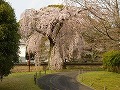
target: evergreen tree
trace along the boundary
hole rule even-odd
[[[13,67],[14,63],[18,62],[18,55],[19,43],[20,35],[18,33],[18,23],[16,21],[14,10],[9,4],[10,3],[5,2],[4,0],[0,0],[0,73],[1,79],[4,75],[5,76],[9,74],[12,67]]]

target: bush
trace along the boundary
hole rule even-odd
[[[120,51],[110,51],[103,54],[103,66],[109,71],[120,73]]]
[[[61,9],[65,6],[63,5],[48,5],[48,7],[56,7]]]
[[[0,75],[1,77],[6,76],[10,73],[11,68],[13,68],[14,63],[17,63],[19,59],[18,53],[19,47],[19,43],[20,35],[18,33],[18,23],[17,23],[15,15],[14,10],[9,4],[9,3],[4,0],[0,0]]]

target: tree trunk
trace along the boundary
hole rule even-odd
[[[48,38],[50,42],[50,47],[48,60],[48,67],[50,70],[51,65],[50,67],[50,64],[51,52],[52,52],[54,45],[53,41],[49,36]]]
[[[61,57],[60,58],[59,47],[56,45],[55,44],[52,39],[53,38],[48,37],[48,38],[50,41],[50,46],[49,57],[48,66],[50,70],[58,70],[63,69],[63,61]]]

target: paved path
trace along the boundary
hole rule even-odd
[[[56,74],[52,74],[46,75],[38,79],[37,83],[38,85],[43,87],[44,89],[42,90],[94,90],[81,84],[76,81],[76,76],[78,75],[78,71],[73,71],[71,72],[64,72]]]

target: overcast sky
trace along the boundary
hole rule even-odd
[[[20,18],[21,13],[26,9],[34,8],[35,9],[39,9],[39,8],[47,6],[53,4],[62,4],[62,0],[5,0],[11,4],[15,11],[17,20],[21,19]]]

